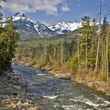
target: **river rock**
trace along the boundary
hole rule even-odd
[[[7,108],[7,110],[14,110],[12,109],[19,110],[39,110],[41,109],[37,106],[39,105],[32,104],[32,102],[28,100],[24,101],[20,99],[15,99],[17,98],[13,99],[15,98],[11,99],[2,100],[1,104],[3,107],[1,108],[5,107],[3,108]]]
[[[64,79],[69,80],[71,79],[71,73],[58,73],[54,74],[54,76],[60,79]]]

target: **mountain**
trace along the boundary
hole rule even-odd
[[[37,31],[34,27],[34,23],[31,19],[27,18],[24,14],[15,14],[17,15],[13,16],[13,20],[17,31],[18,32],[21,34],[21,39],[26,40],[24,39],[29,39],[31,37],[35,37],[39,35]]]
[[[34,26],[36,30],[39,34],[40,37],[45,37],[43,36],[48,37],[56,36],[57,35],[56,31],[51,30],[49,27],[39,22],[37,22]]]
[[[68,32],[71,32],[81,27],[81,23],[75,22],[60,22],[56,24],[49,27],[51,30],[55,31],[60,34],[64,34]]]
[[[81,24],[80,23],[72,22],[61,22],[54,25],[47,26],[44,24],[40,22],[39,21],[35,22],[24,14],[22,13],[18,13],[20,12],[16,13],[13,17],[12,15],[13,22],[14,20],[15,27],[18,33],[19,32],[21,36],[21,39],[26,40],[32,38],[34,38],[39,37],[37,38],[46,37],[53,37],[63,35],[66,33],[72,32],[73,31],[79,28],[80,26],[81,28]],[[3,21],[4,23],[5,19],[4,17]]]
[[[49,28],[47,28],[49,27],[43,24],[38,21],[36,23],[25,15],[26,14],[16,13],[13,17],[13,19],[15,26],[17,30],[21,35],[22,39],[29,39],[31,36],[31,38],[34,37],[34,38],[39,37],[50,37],[58,35],[57,34],[57,33]]]

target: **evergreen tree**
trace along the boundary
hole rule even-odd
[[[14,54],[16,46],[16,42],[18,38],[18,34],[16,33],[15,28],[13,23],[12,18],[9,18],[7,21],[7,25],[4,27],[0,27],[0,73],[2,73],[2,71],[6,71],[6,70],[10,69],[11,65],[12,58],[14,58]]]
[[[93,39],[93,34],[95,30],[94,29],[95,26],[92,26],[92,22],[91,22],[89,17],[86,17],[82,18],[82,26],[83,26],[81,30],[81,35],[80,42],[79,46],[80,44],[79,49],[79,53],[80,55],[78,56],[82,57],[79,59],[82,61],[78,61],[82,63],[80,64],[87,70],[88,70],[90,66],[93,59],[92,59],[91,55],[93,55],[91,52],[93,40],[92,37]]]

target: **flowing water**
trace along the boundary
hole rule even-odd
[[[42,109],[43,110],[110,110],[110,100],[103,97],[104,96],[99,95],[90,89],[87,88],[81,85],[79,85],[75,82],[71,82],[70,80],[58,79],[49,74],[48,73],[47,71],[43,71],[39,69],[36,69],[36,70],[29,67],[27,67],[20,65],[13,65],[13,68],[15,72],[23,76],[27,84],[26,95],[27,93],[28,98],[29,98],[40,105],[41,105]]]

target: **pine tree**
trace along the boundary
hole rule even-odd
[[[12,18],[9,18],[7,21],[7,25],[3,28],[4,27],[0,27],[0,71],[2,74],[2,71],[7,71],[5,70],[10,69],[11,65],[12,58],[14,57],[14,54],[16,46],[16,42],[18,38],[18,34],[16,33],[15,28],[13,23]]]
[[[81,63],[82,67],[83,65],[86,71],[88,70],[89,61],[88,57],[90,56],[88,56],[90,48],[91,48],[91,42],[90,44],[91,40],[91,36],[92,38],[91,33],[90,18],[86,16],[87,17],[82,18],[82,26],[83,26],[81,30],[81,36],[80,40],[81,38],[80,43],[80,48],[79,46],[81,61],[82,59]]]

